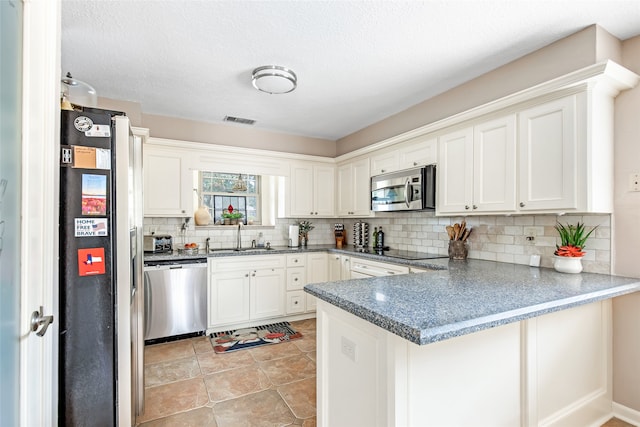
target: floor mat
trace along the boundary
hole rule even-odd
[[[220,332],[210,334],[211,342],[216,353],[226,353],[234,351],[266,345],[276,344],[302,338],[302,334],[292,328],[289,322],[282,322],[255,327],[244,328],[230,331]]]

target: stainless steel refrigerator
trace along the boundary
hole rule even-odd
[[[135,414],[142,409],[137,389],[142,382],[136,370],[142,363],[142,341],[137,335],[138,304],[142,270],[141,213],[138,203],[141,197],[140,150],[131,132],[128,119],[120,112],[86,108],[81,111],[61,111],[60,198],[59,251],[60,256],[59,299],[59,377],[58,424],[68,426],[93,425],[126,426],[135,424]]]

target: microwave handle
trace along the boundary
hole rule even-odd
[[[405,183],[405,203],[408,209],[410,207],[410,203],[412,194],[410,194],[410,179],[407,179]]]

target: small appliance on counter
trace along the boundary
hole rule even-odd
[[[173,237],[169,235],[158,235],[152,234],[150,235],[145,235],[143,239],[143,249],[145,253],[168,253],[172,252],[173,248]]]
[[[336,243],[336,247],[338,248],[342,248],[345,243],[346,245],[345,239],[344,228],[344,224],[334,224],[334,235]]]
[[[299,247],[299,227],[296,223],[295,225],[289,225],[288,247],[295,247],[295,248]]]
[[[357,248],[364,248],[368,247],[369,243],[369,224],[365,222],[356,222],[353,227],[353,245]]]

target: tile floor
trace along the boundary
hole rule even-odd
[[[145,414],[137,419],[140,427],[196,426],[200,427],[255,426],[293,426],[316,427],[316,356],[315,319],[292,322],[293,328],[301,332],[304,338],[287,343],[266,346],[219,355],[214,352],[208,337],[202,337],[154,345],[145,347]]]
[[[239,351],[221,355],[214,353],[208,337],[202,337],[149,346],[145,347],[145,379],[146,387],[145,414],[138,419],[139,427],[182,427],[293,426],[316,427],[316,351],[315,319],[292,322],[293,328],[303,333],[303,338],[292,342]],[[601,427],[635,427],[614,417]]]

